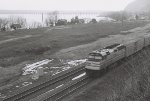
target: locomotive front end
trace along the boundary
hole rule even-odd
[[[91,61],[87,60],[89,61],[86,61],[86,65],[85,68],[91,70],[100,70],[100,62]]]
[[[86,67],[85,65],[87,75],[92,76],[94,76],[100,73],[98,72],[101,70],[102,60],[103,59],[102,54],[97,51],[96,52],[94,51],[95,52],[89,53],[88,58],[88,60],[86,62]]]

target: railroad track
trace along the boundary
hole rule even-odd
[[[73,93],[77,91],[88,84],[90,81],[89,77],[87,77],[86,75],[81,78],[77,80],[72,81],[67,84],[63,86],[62,86],[56,90],[47,92],[46,93],[39,96],[29,101],[60,101],[64,98]]]
[[[2,101],[27,101],[26,98],[30,98],[31,97],[33,98],[32,94],[33,95],[35,95],[34,97],[35,97],[42,94],[43,93],[42,91],[46,92],[44,91],[49,90],[46,88],[49,88],[54,85],[59,83],[60,81],[61,83],[65,80],[67,80],[71,79],[71,77],[77,76],[79,74],[83,73],[85,70],[83,66],[81,67],[82,66],[76,68],[76,66],[74,69],[68,70],[63,73],[62,73],[59,75],[57,75],[49,80],[48,80],[44,82],[29,89],[24,90],[14,94],[15,95],[9,96]],[[37,93],[39,95],[36,95]]]

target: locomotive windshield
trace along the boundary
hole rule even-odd
[[[99,53],[89,53],[88,58],[89,61],[99,61],[103,59],[101,54]]]

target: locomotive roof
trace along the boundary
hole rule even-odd
[[[93,54],[94,55],[98,55],[105,56],[109,54],[110,53],[114,52],[115,49],[120,46],[120,47],[124,46],[123,47],[125,46],[123,44],[119,44],[115,43],[115,44],[108,46],[102,49],[96,50],[90,53],[92,55]]]
[[[118,44],[116,43],[114,44],[106,47],[103,49],[112,49],[122,44]]]

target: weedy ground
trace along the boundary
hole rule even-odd
[[[4,67],[13,66],[25,61],[36,60],[47,57],[47,58],[51,58],[50,55],[62,49],[75,46],[93,42],[99,39],[100,38],[106,37],[110,35],[120,34],[120,31],[127,30],[140,26],[144,25],[149,22],[137,21],[139,22],[125,22],[123,27],[120,23],[104,23],[92,24],[88,24],[70,25],[70,26],[63,29],[40,28],[36,29],[26,29],[18,30],[10,32],[0,32],[0,66]],[[30,36],[26,38],[27,34],[28,35]],[[45,55],[43,54],[48,53]],[[8,40],[11,39],[13,40]]]
[[[150,99],[150,57],[150,46],[146,48],[145,48],[137,53],[114,64],[108,67],[110,68],[114,68],[104,76],[98,79],[95,86],[92,87],[83,92],[78,96],[77,96],[70,101],[149,101]]]

